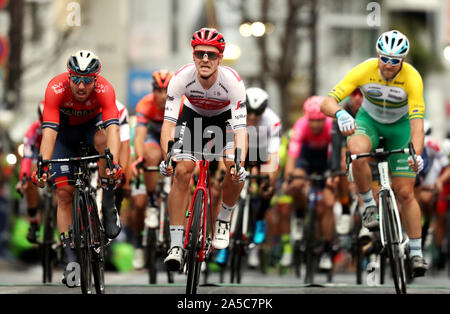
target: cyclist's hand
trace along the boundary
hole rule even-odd
[[[247,172],[246,172],[244,167],[240,167],[239,171],[236,175],[236,168],[235,170],[234,164],[230,170],[231,177],[233,182],[237,183],[241,183],[244,182],[247,175]]]
[[[108,177],[108,179],[118,180],[122,178],[123,171],[120,165],[115,162],[114,161],[114,166],[112,170],[108,168],[106,168],[106,174]]]
[[[341,110],[336,111],[336,116],[339,128],[341,132],[345,137],[354,133],[356,127],[354,118],[345,110]]]
[[[270,184],[266,182],[265,182],[261,184],[259,190],[259,196],[264,199],[270,199],[273,195],[275,190],[273,185]]]
[[[41,188],[45,187],[48,177],[48,169],[45,168],[47,168],[45,165],[44,170],[44,172],[42,176],[39,179],[36,171],[33,172],[32,176],[32,180],[33,184],[34,184]]]
[[[172,176],[173,172],[173,166],[169,165],[171,166],[166,167],[166,164],[164,160],[162,161],[161,162],[159,166],[161,174],[168,177]]]
[[[144,160],[142,156],[140,156],[131,164],[132,172],[133,176],[135,177],[140,176],[138,175],[144,171],[139,167],[145,166],[144,165]]]
[[[422,171],[424,166],[424,162],[421,156],[419,155],[417,155],[415,156],[416,164],[415,166],[414,163],[412,156],[409,156],[408,159],[408,163],[411,168],[414,172],[418,173]]]
[[[26,188],[22,186],[22,182],[20,180],[16,185],[16,191],[21,195],[23,195],[23,190]]]

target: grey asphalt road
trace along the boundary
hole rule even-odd
[[[378,284],[372,275],[364,274],[363,285],[355,285],[355,274],[340,272],[335,274],[332,283],[327,283],[325,274],[317,274],[315,278],[315,285],[305,285],[302,278],[297,278],[292,272],[279,273],[275,271],[263,274],[255,270],[245,269],[241,284],[229,284],[229,274],[225,273],[225,283],[220,283],[219,273],[211,273],[206,284],[202,278],[198,294],[221,295],[252,294],[263,294],[267,295],[274,294],[395,294],[393,282],[388,277],[385,285]],[[39,265],[28,266],[8,264],[0,261],[0,294],[80,294],[80,288],[69,289],[60,283],[62,276],[62,270],[55,269],[53,283],[49,284],[41,284],[42,270]],[[145,270],[119,273],[109,271],[105,273],[106,289],[106,294],[164,294],[183,295],[185,291],[186,276],[182,274],[175,274],[174,284],[168,284],[165,272],[158,272],[158,283],[154,285],[148,285],[148,276]],[[450,279],[445,271],[435,273],[430,273],[425,277],[415,279],[408,287],[408,294],[450,294]]]

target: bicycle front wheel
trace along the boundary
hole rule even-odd
[[[84,199],[76,189],[74,194],[73,205],[73,215],[72,219],[73,225],[73,235],[78,262],[80,266],[80,281],[82,293],[85,294],[91,293],[92,287],[92,277],[91,258],[89,250],[90,239],[88,217],[87,213],[88,209]]]
[[[198,190],[194,202],[194,209],[192,213],[192,223],[190,227],[190,231],[188,244],[187,251],[187,277],[186,294],[196,294],[199,281],[200,270],[201,266],[201,262],[197,262],[197,254],[199,243],[201,224],[201,220],[203,211],[204,201],[204,195],[203,190]]]
[[[236,283],[241,283],[241,268],[242,256],[244,251],[242,235],[243,215],[245,208],[245,200],[241,200],[239,203],[237,220],[235,228],[232,239],[230,259],[231,260],[230,269],[230,282],[233,283],[236,281]]]
[[[400,238],[398,237],[400,230],[398,230],[396,216],[392,207],[392,200],[389,195],[384,196],[386,197],[382,197],[383,211],[383,226],[385,237],[387,251],[389,259],[392,276],[397,294],[406,294],[406,281],[404,260],[400,254]]]
[[[93,239],[92,248],[89,250],[92,254],[92,259],[91,259],[95,288],[97,294],[105,294],[105,281],[104,277],[105,261],[105,232],[102,224],[99,218],[98,211],[95,198],[91,194],[89,197],[89,208],[91,213],[92,221],[92,231]]]

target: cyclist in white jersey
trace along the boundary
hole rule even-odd
[[[183,262],[183,239],[185,210],[188,206],[189,190],[189,183],[195,167],[195,156],[189,152],[202,152],[208,136],[212,136],[208,129],[214,133],[213,153],[234,154],[234,147],[239,147],[241,151],[241,165],[244,165],[246,150],[246,97],[244,84],[237,72],[230,68],[219,65],[223,57],[225,42],[223,35],[214,29],[204,28],[194,33],[191,43],[194,63],[183,66],[179,71],[175,73],[169,84],[163,125],[161,132],[161,146],[166,159],[169,140],[176,139],[175,147],[182,146],[183,152],[175,156],[176,164],[175,172],[170,165],[166,168],[165,163],[161,162],[160,171],[163,175],[170,176],[174,172],[174,179],[168,202],[170,222],[171,245],[165,262],[169,270],[179,270]],[[214,238],[212,244],[217,249],[222,249],[227,247],[229,243],[229,233],[231,213],[235,207],[246,176],[245,168],[241,167],[239,172],[235,174],[234,160],[224,159],[227,171],[223,183],[223,190],[222,207],[215,224]],[[186,96],[182,112],[178,118],[182,95]]]

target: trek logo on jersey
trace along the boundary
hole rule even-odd
[[[55,94],[59,94],[64,92],[65,88],[64,87],[63,82],[58,83],[60,84],[55,84],[51,87],[53,90]]]
[[[174,100],[174,96],[167,95],[167,99],[170,101],[173,101]],[[166,109],[167,111],[167,106]]]

